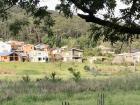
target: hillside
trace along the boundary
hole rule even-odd
[[[91,48],[96,46],[96,44],[95,42],[91,40],[89,29],[90,29],[90,24],[86,22],[77,16],[73,16],[73,18],[66,18],[57,12],[55,11],[48,11],[50,12],[55,24],[51,28],[50,30],[47,29],[48,25],[48,23],[44,23],[44,22],[40,25],[38,25],[34,24],[34,20],[33,18],[28,16],[25,11],[17,7],[14,7],[9,11],[11,14],[7,20],[8,21],[0,22],[0,38],[2,38],[4,40],[11,40],[11,39],[24,41],[28,43],[34,43],[32,44],[41,43],[46,43],[50,45],[52,46],[50,47],[60,47],[64,45],[67,45],[71,47],[78,45],[83,49],[87,48]],[[132,44],[131,46],[130,45],[124,44],[121,50],[121,52],[128,51],[130,50],[130,47],[133,49],[140,49],[139,40],[135,40]],[[116,51],[119,52],[122,45],[122,44],[123,43],[119,42],[115,44],[113,48],[115,48]],[[98,44],[101,44],[107,46],[112,47],[109,42],[104,43],[101,38]],[[48,37],[50,32],[48,31],[51,31],[51,37]],[[20,24],[24,24],[26,25],[21,25],[20,27]],[[19,31],[18,33],[18,29],[20,29]]]

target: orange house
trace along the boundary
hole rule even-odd
[[[17,53],[11,52],[2,52],[4,53],[0,53],[0,62],[11,62],[20,61],[20,57]]]
[[[13,51],[21,51],[21,46],[25,45],[24,44],[24,42],[20,41],[8,41],[7,43],[11,45]]]
[[[34,50],[34,45],[30,44],[26,44],[22,46],[22,49],[23,53],[29,54],[28,53]]]

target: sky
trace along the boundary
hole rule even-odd
[[[46,6],[48,6],[48,10],[55,10],[55,6],[61,2],[58,0],[41,0],[40,6],[48,5]],[[127,6],[121,3],[120,0],[117,0],[117,4],[118,4],[115,11],[115,15],[119,16],[120,14],[119,9],[123,9],[127,7]],[[105,13],[103,12],[105,11],[101,11],[101,14]],[[83,13],[81,11],[78,12]]]
[[[41,5],[42,6],[47,5],[48,6],[48,10],[55,10],[55,6],[60,3],[59,0],[41,0],[40,6]]]

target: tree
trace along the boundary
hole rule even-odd
[[[17,12],[17,10],[14,10],[15,7],[20,10],[24,10],[24,17],[26,17],[26,19],[16,19],[16,16],[14,19],[9,25],[9,30],[11,31],[12,35],[17,37],[17,35],[21,34],[21,31],[23,34],[23,30],[28,30],[27,28],[30,27],[27,25],[32,24],[33,24],[32,31],[36,36],[37,42],[41,42],[41,34],[44,34],[46,31],[48,35],[49,35],[51,29],[50,28],[54,25],[54,21],[51,16],[51,13],[47,11],[47,6],[44,6],[40,7],[39,4],[42,1],[38,0],[0,0],[0,21],[4,21],[4,22],[9,19],[10,15],[11,17],[13,12]],[[30,19],[28,18],[32,17],[33,23],[29,21]],[[25,39],[27,38],[27,34],[25,33],[26,34]],[[26,29],[25,28],[26,25]]]
[[[37,18],[41,19],[45,17],[45,16],[49,14],[46,9],[47,9],[47,6],[39,7],[38,5],[40,2],[40,0],[0,0],[0,16],[3,20],[7,19],[7,17],[10,13],[7,11],[9,10],[16,5],[17,6],[21,8],[26,10],[27,13],[35,18],[39,17]]]
[[[71,8],[73,5],[76,10],[79,9],[83,12],[85,13],[83,14],[78,13],[78,16],[84,19],[88,22],[96,23],[97,24],[103,26],[108,27],[112,30],[115,30],[116,32],[120,32],[124,34],[134,35],[135,34],[140,34],[140,24],[139,26],[140,20],[140,0],[121,0],[121,2],[128,6],[124,9],[120,9],[120,15],[122,16],[116,16],[115,13],[115,8],[116,8],[118,4],[117,5],[117,0],[60,0],[61,2],[62,3],[55,8],[57,9],[64,13],[66,17],[71,17],[73,14]],[[106,10],[106,13],[99,17],[98,15],[100,10]]]

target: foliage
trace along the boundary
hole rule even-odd
[[[73,77],[73,80],[77,82],[81,79],[81,75],[79,71],[77,71],[71,67],[67,69],[71,72],[69,73],[72,73]]]
[[[50,80],[54,82],[62,81],[61,80],[61,79],[56,77],[56,72],[52,72],[50,76],[51,77],[47,79]]]
[[[19,33],[19,31],[22,30],[23,26],[28,26],[29,24],[30,23],[26,20],[15,20],[15,22],[10,24],[9,29],[12,33],[14,35],[20,34]]]
[[[98,94],[97,105],[105,105],[105,97],[104,93],[100,93],[102,94]]]
[[[19,81],[1,81],[0,84],[0,94],[1,92],[0,101],[1,105],[19,105],[19,103],[22,105],[29,104],[44,105],[56,105],[59,103],[65,102],[65,100],[71,104],[85,104],[89,105],[94,104],[96,105],[98,102],[98,105],[108,104],[109,105],[115,105],[119,103],[125,105],[131,105],[131,104],[135,105],[139,104],[140,101],[138,101],[139,97],[139,93],[140,85],[139,80],[140,82],[140,76],[137,74],[132,74],[127,76],[119,77],[115,77],[107,79],[99,79],[89,80],[91,79],[86,80],[82,80],[78,82],[74,82],[69,80],[68,81],[54,82],[48,80],[46,81],[32,81],[28,83]],[[67,95],[71,92],[72,95]],[[127,100],[131,98],[133,100]]]
[[[101,56],[102,54],[100,49],[96,48],[86,48],[84,51],[84,56]]]
[[[92,26],[92,31],[95,35],[94,39],[95,37],[96,41],[99,37],[104,36],[104,40],[108,40],[112,42],[113,43],[119,40],[120,41],[124,41],[130,38],[134,38],[134,37],[139,35],[140,33],[140,25],[139,27],[140,17],[139,15],[140,11],[140,1],[138,0],[121,0],[120,2],[125,5],[126,5],[126,7],[122,9],[120,9],[120,15],[116,15],[115,12],[117,8],[120,3],[117,2],[117,0],[90,0],[86,1],[82,0],[61,0],[61,4],[56,7],[56,9],[60,10],[60,12],[63,12],[66,16],[67,17],[71,17],[73,9],[69,8],[72,6],[73,6],[75,10],[79,9],[86,14],[78,13],[77,13],[80,18],[84,19],[88,22],[91,22],[99,25],[95,26],[94,24],[95,27],[93,28]],[[100,14],[102,13],[99,12],[103,10],[105,10],[105,13]],[[135,35],[136,34],[138,35]]]
[[[89,27],[89,24],[88,24],[77,16],[73,16],[73,18],[71,19],[67,19],[56,12],[54,11],[49,11],[50,13],[41,20],[35,19],[33,17],[29,17],[25,11],[25,10],[22,9],[16,6],[14,6],[8,11],[11,13],[11,17],[6,20],[8,21],[0,22],[0,37],[4,39],[2,40],[9,40],[9,39],[25,41],[26,42],[35,44],[38,43],[44,43],[48,44],[52,47],[60,47],[66,45],[70,45],[68,46],[72,47],[79,44],[80,48],[91,47],[87,32]],[[85,37],[86,34],[86,39]]]
[[[30,78],[27,74],[26,76],[23,76],[22,79],[24,82],[30,82]]]
[[[89,71],[90,71],[90,66],[85,65],[84,68],[84,70]]]

